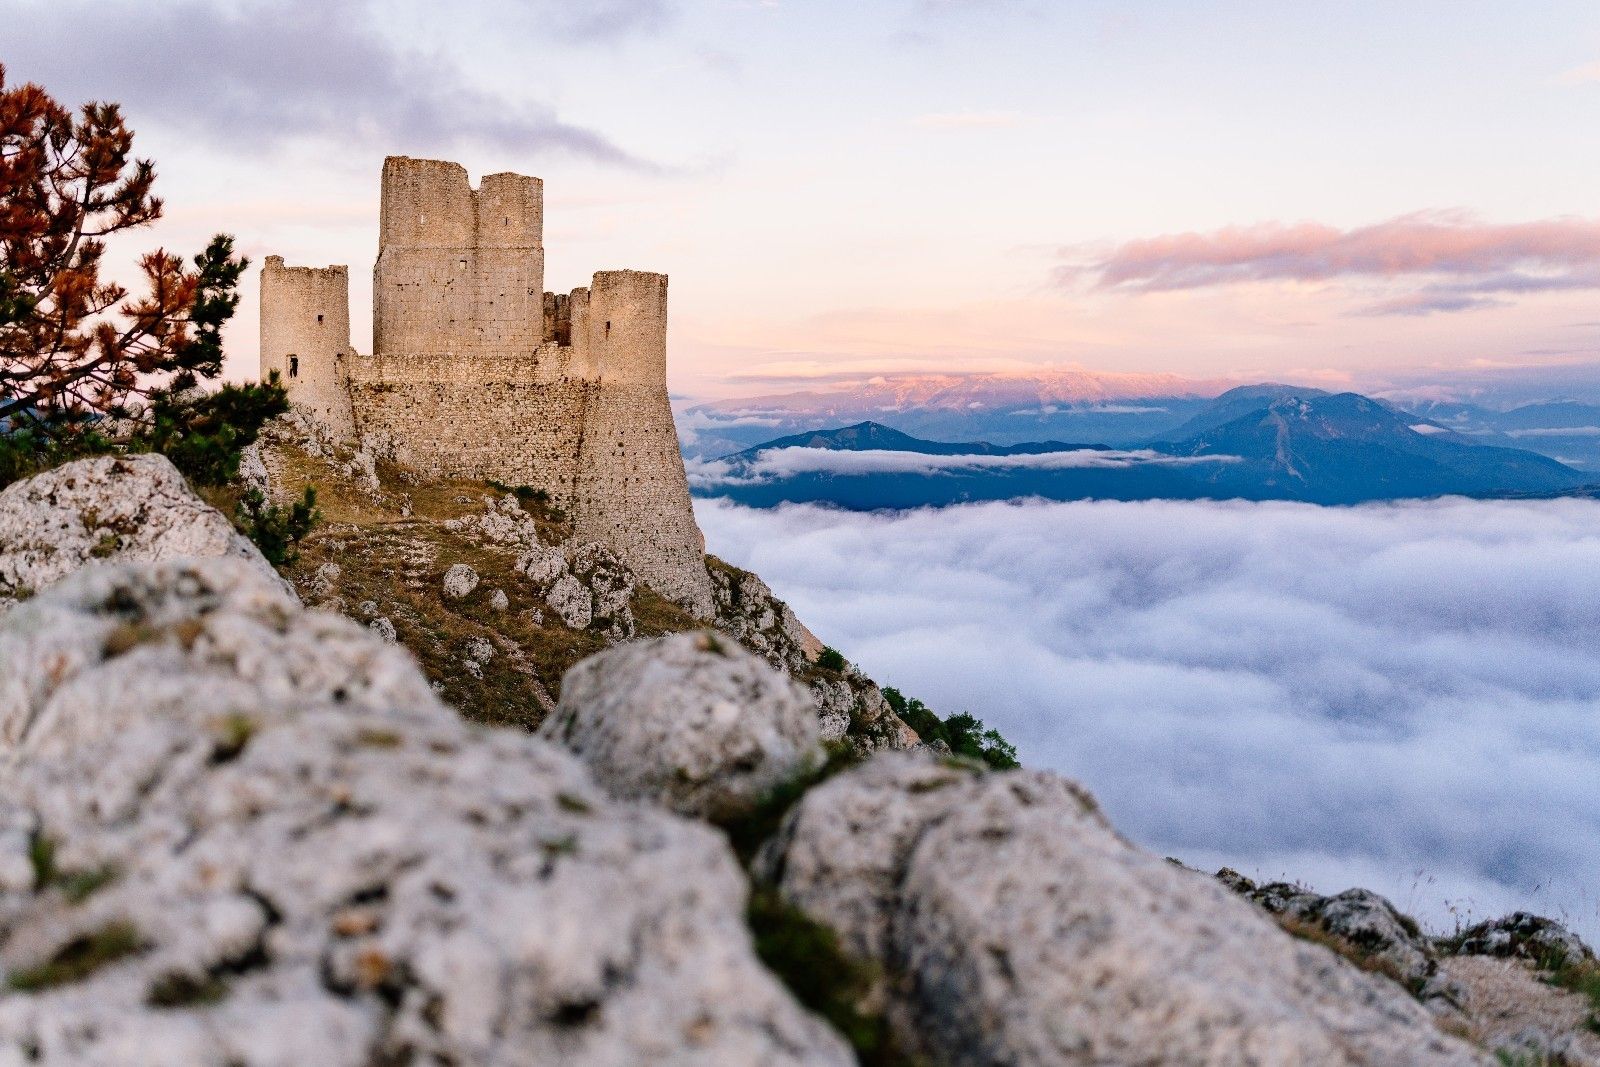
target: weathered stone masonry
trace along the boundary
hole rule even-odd
[[[262,273],[261,370],[280,372],[295,403],[313,412],[341,437],[375,448],[406,467],[434,476],[489,478],[543,489],[572,516],[577,539],[608,544],[653,588],[707,618],[712,612],[711,590],[666,392],[666,276],[628,270],[597,272],[590,287],[559,295],[543,291],[542,182],[515,174],[488,175],[474,191],[462,166],[393,156],[384,164],[379,253],[374,275],[374,354],[361,357],[350,347],[347,267],[293,268],[270,256]]]

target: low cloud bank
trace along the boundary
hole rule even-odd
[[[1279,503],[1102,502],[991,504],[889,515],[845,513],[807,506],[758,512],[715,500],[696,503],[711,551],[760,573],[817,632],[879,678],[947,712],[968,709],[1002,728],[1030,765],[1057,769],[1090,785],[1121,830],[1150,848],[1200,866],[1232,865],[1253,876],[1300,878],[1329,893],[1358,883],[1383,893],[1436,928],[1520,907],[1566,918],[1593,941],[1600,939],[1600,623],[1600,503],[1448,501],[1338,509]]]
[[[966,473],[984,470],[1116,469],[1147,465],[1170,466],[1238,462],[1235,456],[1176,457],[1148,450],[1108,450],[1086,449],[1017,455],[991,455],[979,454],[937,455],[891,450],[853,451],[803,447],[766,449],[748,463],[735,464],[725,461],[689,461],[689,483],[698,488],[768,482],[807,474],[864,475],[908,474],[931,475]]]

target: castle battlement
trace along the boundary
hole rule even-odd
[[[463,167],[453,163],[390,156],[383,168],[380,247],[374,273],[374,353],[362,357],[350,347],[347,268],[297,268],[272,255],[262,270],[261,371],[279,371],[295,404],[313,412],[341,438],[375,447],[402,465],[432,476],[486,478],[543,489],[572,516],[577,539],[606,543],[657,591],[707,617],[711,610],[710,586],[666,391],[667,276],[629,270],[597,272],[589,286],[560,295],[543,291],[542,181],[515,174],[487,175],[474,190]]]

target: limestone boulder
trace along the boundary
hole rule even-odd
[[[1501,918],[1476,924],[1448,942],[1447,946],[1453,954],[1467,956],[1484,956],[1521,959],[1543,966],[1593,960],[1595,955],[1580,938],[1558,922],[1525,912],[1517,912]]]
[[[574,575],[568,573],[562,575],[550,584],[545,593],[545,603],[569,629],[586,629],[593,618],[591,594]]]
[[[53,589],[14,608],[0,625],[0,759],[60,752],[123,730],[128,706],[142,714],[163,715],[202,704],[216,717],[249,713],[266,699],[281,704],[323,703],[350,708],[427,707],[445,714],[408,654],[337,615],[303,611],[281,584],[244,561],[222,558],[84,569]]]
[[[44,589],[86,564],[114,561],[159,561],[186,558],[228,557],[244,561],[265,576],[277,579],[269,563],[249,540],[235,530],[229,519],[200,499],[169,460],[159,454],[97,457],[76,461],[17,482],[0,491],[0,611],[20,598]]]
[[[889,974],[889,1012],[901,1039],[952,1064],[1466,1064],[1494,1062],[1474,1047],[1440,1031],[1431,1014],[1394,982],[1361,971],[1319,946],[1289,937],[1267,916],[1211,879],[1134,848],[1111,830],[1083,790],[1054,775],[1022,771],[984,774],[917,754],[890,754],[808,792],[761,859],[785,899],[840,932],[842,943],[880,962]]]
[[[565,626],[573,629],[598,628],[613,640],[626,640],[636,633],[636,622],[632,609],[632,599],[638,587],[636,576],[611,550],[597,543],[590,542],[559,547],[533,545],[519,555],[515,569],[526,577],[534,592]]]
[[[464,563],[454,563],[446,570],[442,583],[444,595],[451,599],[461,599],[471,594],[478,587],[480,580],[479,576],[472,567]]]
[[[803,691],[778,672],[728,638],[708,633],[688,633],[614,647],[580,662],[566,673],[556,711],[540,726],[540,735],[571,750],[584,760],[604,787],[619,797],[656,801],[686,815],[721,816],[748,809],[771,790],[822,759],[816,713]]]
[[[578,545],[572,550],[570,566],[573,575],[590,595],[590,620],[601,622],[614,641],[633,637],[636,623],[631,608],[631,602],[637,587],[634,574],[611,550],[598,543],[592,542]]]
[[[946,814],[951,798],[967,791],[974,781],[972,768],[957,760],[935,760],[909,754],[876,756],[861,767],[812,789],[757,858],[757,875],[776,884],[790,901],[833,929],[847,950],[862,958],[885,961],[896,955],[890,929],[900,911],[900,884],[910,864],[911,853],[925,830]]]
[[[666,812],[612,801],[572,756],[523,732],[475,728],[438,703],[409,657],[354,622],[303,611],[245,562],[212,560],[86,570],[0,619],[0,666],[7,737],[0,777],[0,983],[0,1063],[140,1067],[144,1065],[365,1067],[377,1063],[530,1064],[850,1064],[850,1052],[757,964],[743,919],[747,885],[719,834]]]
[[[1450,991],[1442,986],[1434,990],[1428,985],[1438,972],[1437,955],[1432,944],[1413,920],[1399,912],[1385,897],[1359,887],[1326,897],[1302,886],[1278,881],[1259,885],[1227,868],[1216,875],[1220,883],[1274,913],[1285,915],[1345,941],[1354,951],[1374,962],[1377,967],[1415,991],[1427,989],[1448,996]]]

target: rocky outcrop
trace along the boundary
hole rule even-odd
[[[584,759],[600,783],[617,797],[653,800],[681,813],[721,819],[747,811],[773,789],[823,760],[816,716],[807,695],[764,662],[725,638],[704,631],[623,645],[584,660],[565,675],[559,705],[538,732]]]
[[[851,665],[840,671],[822,670],[815,663],[824,646],[758,576],[709,557],[717,625],[776,668],[795,678],[809,688],[825,741],[846,741],[859,754],[914,748],[920,739],[890,708],[878,686]]]
[[[714,560],[710,568],[718,624],[748,648],[785,673],[796,676],[807,670],[823,649],[822,643],[800,621],[786,603],[778,599],[767,585],[756,575]]]
[[[1445,950],[1454,955],[1513,958],[1544,966],[1579,963],[1596,959],[1594,954],[1582,940],[1560,923],[1525,912],[1517,912],[1499,919],[1479,923],[1444,941]]]
[[[583,630],[595,625],[615,641],[632,637],[636,628],[631,602],[639,585],[632,571],[609,549],[598,543],[545,544],[536,521],[525,511],[516,496],[507,494],[481,512],[445,521],[444,526],[475,541],[520,550],[514,570],[525,578],[532,592],[568,629]]]
[[[1428,986],[1438,971],[1434,948],[1413,920],[1399,912],[1385,897],[1357,887],[1328,897],[1291,883],[1277,882],[1260,885],[1227,868],[1217,874],[1218,881],[1269,911],[1293,921],[1309,925],[1334,938],[1338,938],[1377,969],[1419,993],[1449,996],[1447,989]]]
[[[755,959],[743,920],[746,886],[728,846],[715,832],[665,813],[611,801],[573,757],[523,732],[474,728],[438,703],[406,654],[347,619],[301,611],[275,584],[237,560],[216,560],[90,569],[15,609],[0,623],[0,719],[5,724],[0,796],[0,971],[12,991],[0,999],[0,1063],[158,1065],[369,1065],[377,1063],[849,1064],[846,1046],[798,1006]]]
[[[1459,956],[1441,960],[1441,974],[1456,990],[1467,1032],[1486,1047],[1497,1051],[1502,1063],[1537,1065],[1544,1067],[1600,1067],[1600,1036],[1594,1025],[1594,1005],[1588,996],[1555,987],[1526,962],[1511,957]]]
[[[1033,772],[979,773],[919,756],[881,756],[818,787],[804,797],[760,862],[786,899],[837,931],[846,945],[880,962],[892,977],[886,991],[898,1035],[953,1064],[1230,1063],[1456,1064],[1493,1062],[1470,1046],[1439,1031],[1426,1010],[1394,983],[1359,971],[1324,948],[1289,938],[1264,915],[1211,880],[1136,849],[1114,834],[1082,790],[1055,776]]]
[[[86,564],[116,560],[155,561],[185,558],[230,557],[246,561],[264,576],[277,577],[257,548],[235,530],[227,518],[200,500],[169,460],[158,454],[98,457],[76,461],[13,484],[0,492],[0,608],[48,587]]]

